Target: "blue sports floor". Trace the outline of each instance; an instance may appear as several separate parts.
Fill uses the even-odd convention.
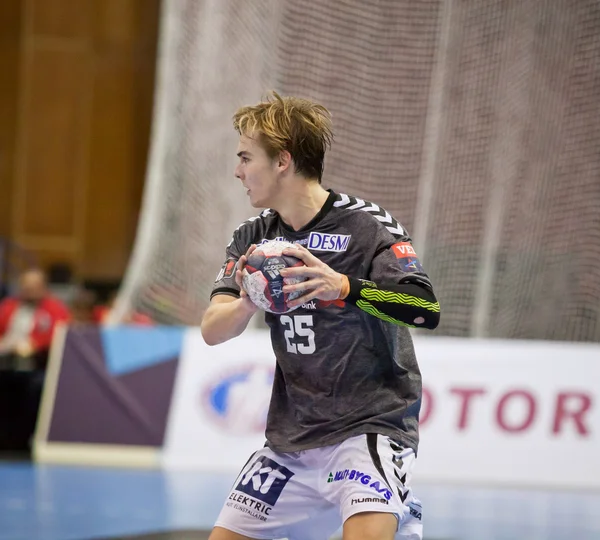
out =
[[[234,478],[223,475],[188,472],[174,472],[57,466],[36,466],[26,462],[0,462],[0,540],[78,540],[116,538],[170,531],[194,531],[209,530]],[[450,486],[416,485],[416,492],[423,502],[426,540],[600,540],[600,492],[576,492],[493,489]],[[197,536],[176,533],[160,538],[204,538],[199,532]]]

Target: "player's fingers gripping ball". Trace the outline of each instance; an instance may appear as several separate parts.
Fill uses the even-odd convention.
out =
[[[301,266],[305,266],[304,262],[295,257],[283,254],[284,249],[294,247],[292,243],[284,241],[272,240],[257,247],[249,256],[242,274],[243,287],[253,303],[261,309],[272,313],[283,314],[292,311],[298,307],[289,308],[287,302],[296,298],[302,294],[300,291],[288,293],[284,293],[283,286],[296,284],[307,279],[294,277],[285,278],[279,274],[281,269]]]

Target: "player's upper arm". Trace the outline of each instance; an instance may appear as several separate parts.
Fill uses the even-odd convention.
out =
[[[237,299],[237,297],[232,295],[221,293],[215,293],[212,297],[211,296],[210,305],[231,303]]]
[[[214,298],[221,297],[226,297],[234,299],[239,298],[240,292],[240,288],[235,280],[235,276],[237,267],[237,263],[240,257],[246,252],[247,248],[246,243],[242,237],[240,230],[236,230],[234,234],[231,242],[226,249],[224,262],[216,277],[211,294],[211,303]]]
[[[440,323],[440,309],[430,281],[420,262],[410,239],[401,226],[396,223],[392,230],[383,224],[377,224],[373,233],[376,249],[371,261],[367,281],[350,278],[350,291],[346,299],[362,310],[383,320],[397,324],[433,329]]]
[[[432,292],[433,287],[424,269],[408,234],[402,236],[390,234],[384,227],[380,227],[377,245],[377,250],[371,264],[369,275],[369,279],[378,283],[400,284],[405,283],[411,283],[425,288]]]

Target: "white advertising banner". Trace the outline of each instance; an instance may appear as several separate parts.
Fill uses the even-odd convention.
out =
[[[548,486],[600,488],[600,346],[594,345],[541,342],[503,341],[425,337],[418,336],[415,343],[424,383],[424,394],[421,412],[421,441],[415,478],[419,480],[515,486]],[[167,467],[195,468],[236,473],[252,453],[264,444],[264,427],[275,363],[268,332],[252,331],[217,347],[207,347],[198,330],[189,330],[185,340],[171,408],[163,461]]]
[[[241,336],[218,346],[210,347],[206,345],[199,330],[189,330],[185,338],[173,395],[163,453],[163,463],[169,468],[199,468],[209,471],[237,472],[245,463],[252,453],[264,446],[266,416],[269,404],[275,365],[275,359],[267,332],[246,332]]]
[[[424,395],[421,410],[421,439],[416,478],[426,480],[476,483],[513,486],[600,487],[600,347],[596,345],[517,341],[504,341],[440,338],[423,338],[416,341],[418,357],[423,377]]]

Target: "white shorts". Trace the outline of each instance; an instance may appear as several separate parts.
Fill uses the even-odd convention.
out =
[[[398,529],[395,539],[420,540],[422,536],[422,505],[414,496],[410,486],[411,472],[415,457],[413,449],[403,448],[385,436],[369,434],[354,437],[336,445],[292,453],[278,454],[266,447],[253,454],[238,476],[215,525],[255,539],[326,540],[337,531],[344,521],[353,515],[364,511],[394,513],[398,520]]]

